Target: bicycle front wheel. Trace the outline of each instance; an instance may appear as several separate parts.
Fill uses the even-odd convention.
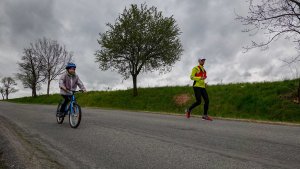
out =
[[[78,104],[74,103],[73,105],[73,109],[71,111],[70,109],[69,118],[69,123],[72,128],[77,128],[79,126],[81,119],[81,108]]]

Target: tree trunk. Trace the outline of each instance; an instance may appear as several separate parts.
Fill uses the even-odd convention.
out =
[[[34,97],[38,96],[36,94],[36,88],[35,88],[33,89],[32,90],[32,96]]]
[[[300,77],[299,79],[298,83],[299,81],[298,86],[298,104],[300,104]]]
[[[133,96],[137,96],[138,95],[137,86],[137,75],[132,75],[133,81]]]
[[[36,91],[36,87],[35,84],[32,88],[32,97],[36,97],[37,96]]]
[[[50,87],[50,83],[51,83],[50,79],[48,79],[47,86],[47,96],[49,96]]]
[[[4,92],[6,92],[6,100],[8,100],[8,96],[9,92],[8,94],[8,89]]]

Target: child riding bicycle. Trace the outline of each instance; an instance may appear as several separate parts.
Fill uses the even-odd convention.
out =
[[[77,66],[73,63],[68,63],[66,66],[66,73],[65,73],[60,77],[59,81],[60,93],[64,99],[64,101],[61,107],[60,111],[59,116],[64,116],[66,107],[67,105],[70,101],[70,97],[72,94],[71,90],[72,91],[75,91],[78,85],[83,92],[86,92],[86,89],[84,85],[77,74],[75,73],[76,67]]]

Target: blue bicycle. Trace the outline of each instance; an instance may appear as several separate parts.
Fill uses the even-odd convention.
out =
[[[63,116],[60,116],[60,112],[61,106],[63,103],[63,101],[59,103],[58,108],[57,106],[57,111],[56,116],[57,122],[58,124],[62,124],[66,115],[69,115],[69,123],[72,128],[77,128],[79,126],[81,119],[82,114],[81,109],[81,107],[76,103],[75,94],[77,92],[82,92],[80,91],[70,91],[73,93],[70,96],[71,99],[69,103],[66,107],[66,108],[65,112]]]

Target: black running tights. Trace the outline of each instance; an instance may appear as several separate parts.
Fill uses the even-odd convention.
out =
[[[205,88],[197,87],[193,87],[194,93],[196,98],[196,102],[192,104],[189,108],[189,111],[193,111],[191,110],[193,109],[197,106],[201,104],[201,97],[203,97],[204,101],[204,115],[207,115],[208,114],[209,102],[209,98],[207,92]]]

